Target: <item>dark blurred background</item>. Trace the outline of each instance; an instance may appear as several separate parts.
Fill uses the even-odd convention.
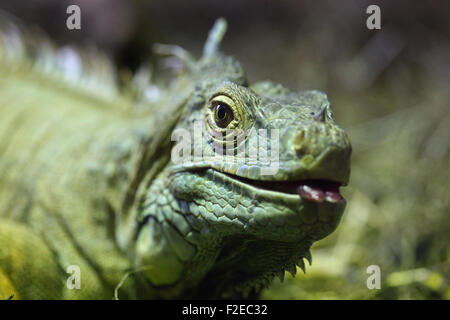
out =
[[[348,132],[354,149],[350,184],[344,191],[348,205],[340,226],[334,234],[313,247],[313,266],[295,278],[287,276],[284,285],[277,281],[261,297],[271,299],[450,299],[449,279],[450,261],[449,143],[450,131],[450,1],[260,1],[238,0],[221,1],[179,0],[170,1],[68,0],[1,0],[0,8],[20,18],[26,26],[42,28],[58,45],[77,44],[83,46],[95,45],[110,55],[118,68],[134,72],[140,65],[153,62],[152,43],[178,44],[198,57],[209,29],[217,17],[226,17],[229,26],[222,48],[225,53],[235,56],[243,65],[251,82],[270,79],[294,90],[318,89],[327,92],[339,124]],[[71,31],[66,28],[66,7],[75,3],[81,7],[81,30]],[[368,265],[380,265],[382,283],[381,290],[369,290],[366,285]],[[367,8],[372,3],[381,8],[381,30],[366,29]]]

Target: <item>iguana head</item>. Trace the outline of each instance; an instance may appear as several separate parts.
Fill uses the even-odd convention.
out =
[[[184,107],[183,113],[173,133],[174,146],[170,163],[150,187],[143,202],[139,216],[140,227],[137,234],[137,254],[141,264],[153,266],[146,274],[153,286],[169,288],[167,292],[190,292],[192,296],[213,297],[227,297],[258,291],[276,275],[283,277],[285,270],[295,273],[296,265],[304,269],[303,257],[312,260],[308,249],[316,241],[328,235],[336,228],[345,207],[345,201],[339,193],[339,187],[348,183],[351,147],[345,132],[336,125],[326,94],[318,91],[292,92],[280,85],[267,82],[249,84],[239,63],[232,58],[221,54],[216,49],[222,30],[220,21],[210,35],[203,58],[193,65],[195,84],[193,92]]]

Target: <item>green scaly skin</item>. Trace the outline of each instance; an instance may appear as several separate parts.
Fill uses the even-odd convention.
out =
[[[164,99],[141,112],[131,111],[135,103],[129,94],[121,93],[111,99],[98,97],[75,86],[62,83],[53,75],[37,70],[25,59],[17,58],[13,64],[7,56],[8,46],[0,46],[0,184],[0,296],[28,299],[193,298],[229,298],[254,297],[276,276],[283,277],[285,270],[295,274],[296,265],[304,269],[303,257],[311,261],[310,246],[330,233],[337,227],[345,206],[345,200],[318,203],[307,200],[285,189],[307,179],[330,180],[343,185],[348,183],[351,148],[347,136],[335,123],[326,95],[318,91],[292,92],[280,85],[267,82],[249,84],[240,63],[217,50],[225,29],[225,22],[220,19],[211,32],[202,58],[196,61],[179,48],[171,49],[189,69],[166,89]],[[170,139],[173,131],[181,128],[193,134],[193,123],[198,120],[210,133],[223,131],[214,120],[213,103],[224,100],[233,111],[234,118],[226,128],[249,130],[279,129],[279,169],[274,175],[262,175],[264,165],[259,158],[251,166],[234,157],[174,164],[170,159],[175,143]],[[69,275],[65,271],[70,264],[81,268],[81,289],[70,289],[65,285]],[[223,140],[206,135],[202,137],[201,148],[204,154],[214,155],[214,146],[223,145]]]

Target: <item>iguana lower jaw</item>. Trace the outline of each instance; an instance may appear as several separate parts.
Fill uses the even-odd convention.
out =
[[[189,213],[193,215],[190,220],[194,219],[206,222],[205,228],[210,228],[213,234],[236,235],[242,234],[254,236],[259,239],[289,243],[296,243],[303,240],[307,235],[316,240],[324,237],[333,231],[339,221],[346,204],[345,199],[339,195],[339,199],[313,199],[313,195],[305,195],[302,188],[311,185],[318,191],[318,186],[324,185],[323,194],[329,192],[335,194],[338,184],[332,182],[326,183],[312,180],[280,182],[278,186],[274,187],[275,182],[249,180],[212,169],[190,172],[174,175],[171,180],[171,188],[175,197],[187,201]],[[292,192],[281,191],[284,187]]]
[[[309,249],[313,242],[326,236],[336,228],[345,206],[343,197],[336,202],[325,201],[321,203],[303,199],[300,195],[262,189],[225,174],[212,169],[173,174],[167,181],[171,195],[166,199],[155,200],[159,205],[153,202],[146,210],[152,214],[144,216],[147,221],[157,221],[158,229],[150,231],[146,222],[138,233],[137,246],[143,248],[137,253],[142,257],[141,261],[154,262],[154,268],[146,273],[151,283],[162,292],[165,286],[171,292],[177,292],[175,296],[196,288],[193,297],[213,297],[220,298],[256,292],[267,286],[275,276],[282,278],[286,270],[295,275],[296,265],[305,270],[304,258],[311,260]],[[166,206],[179,208],[179,213],[170,214]],[[154,196],[155,192],[150,192],[149,197]],[[186,225],[186,231],[181,222]]]
[[[149,206],[144,206],[143,222],[137,233],[137,266],[150,267],[144,272],[152,286],[167,298],[190,295],[194,297],[219,298],[246,296],[268,286],[272,279],[277,276],[282,279],[286,270],[295,275],[296,265],[305,271],[304,259],[311,260],[310,247],[313,242],[326,236],[336,228],[346,203],[343,198],[336,202],[325,202],[320,203],[303,199],[300,195],[262,189],[225,174],[212,169],[178,173],[167,179],[170,192],[165,199],[162,193],[159,200],[149,201]],[[169,213],[167,209],[175,206],[180,212]],[[155,191],[149,191],[148,199],[154,199]]]

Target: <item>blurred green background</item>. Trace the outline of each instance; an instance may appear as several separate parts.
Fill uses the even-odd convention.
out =
[[[120,69],[135,71],[141,63],[153,63],[152,44],[156,42],[177,44],[199,56],[208,31],[216,18],[223,16],[228,20],[229,28],[222,47],[225,53],[235,56],[244,65],[250,81],[269,80],[281,83],[294,90],[317,89],[327,92],[338,122],[348,133],[353,146],[351,183],[342,191],[349,203],[337,232],[312,246],[313,265],[293,278],[289,274],[282,285],[278,280],[261,295],[266,299],[450,299],[449,279],[450,197],[449,139],[450,135],[450,1],[238,1],[182,1],[56,0],[2,1],[0,7],[22,19],[28,27],[38,26],[59,44],[96,45],[112,57]],[[70,31],[65,27],[66,9],[69,4],[79,4],[82,14],[82,30]],[[366,7],[376,3],[381,9],[382,30],[367,30],[366,25]],[[381,272],[381,290],[368,290],[366,268],[371,265],[379,265]]]

